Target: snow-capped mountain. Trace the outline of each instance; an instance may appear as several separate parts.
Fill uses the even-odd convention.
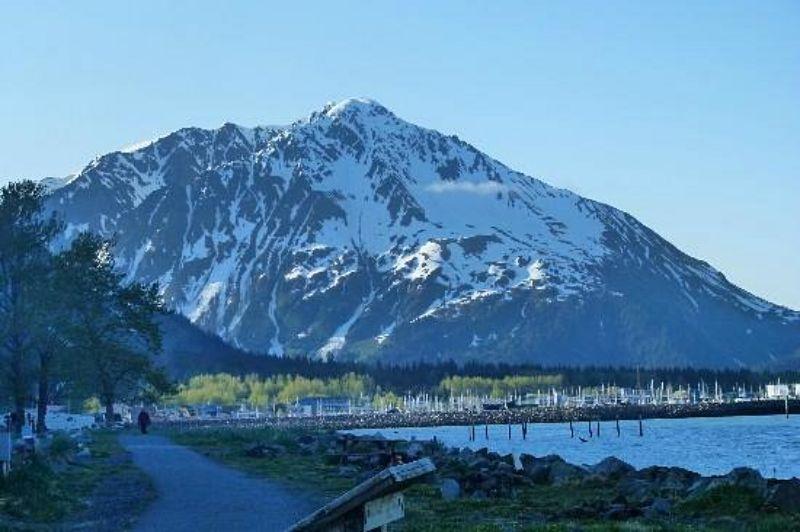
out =
[[[626,213],[509,169],[459,139],[407,123],[373,100],[351,99],[324,108],[288,126],[247,128],[227,123],[215,131],[189,127],[148,143],[99,157],[51,194],[51,207],[63,212],[69,235],[86,228],[116,238],[119,260],[130,278],[161,284],[167,303],[202,328],[248,350],[275,354],[394,361],[447,359],[565,364],[606,364],[758,366],[788,358],[800,348],[800,314],[764,301],[733,285],[706,263],[687,256]]]

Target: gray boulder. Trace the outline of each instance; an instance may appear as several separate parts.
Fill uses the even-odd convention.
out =
[[[615,457],[608,457],[593,466],[588,467],[590,473],[599,477],[605,480],[617,480],[628,474],[636,470],[635,468],[629,464]]]
[[[413,441],[408,444],[406,450],[406,454],[410,459],[415,460],[421,457],[424,453],[424,447],[422,443],[417,441]]]
[[[687,494],[700,476],[699,474],[679,467],[672,467],[652,466],[638,471],[629,475],[633,477],[647,481],[651,486],[651,496],[683,497]]]
[[[453,500],[459,498],[461,494],[461,487],[458,481],[452,478],[446,478],[441,481],[440,488],[440,492],[443,499],[447,501]]]
[[[740,467],[734,469],[723,478],[731,485],[752,489],[755,492],[763,497],[767,497],[767,480],[757,471],[753,469],[744,467]]]
[[[524,475],[536,484],[546,484],[549,480],[550,469],[548,463],[529,454],[522,454],[519,458]]]
[[[526,453],[522,453],[519,457],[519,461],[521,465],[523,470],[527,471],[529,468],[533,467],[538,460],[532,455]]]
[[[641,513],[638,509],[631,507],[626,504],[618,503],[609,506],[607,510],[602,514],[602,518],[608,520],[615,520],[620,521],[639,516]]]
[[[669,499],[661,498],[655,498],[650,505],[644,508],[643,513],[644,517],[653,518],[662,517],[669,514],[672,509],[672,503]]]
[[[475,500],[484,500],[488,497],[487,496],[485,492],[479,489],[472,493],[471,498]]]
[[[722,486],[732,486],[750,489],[761,497],[767,497],[768,493],[768,483],[759,472],[753,469],[744,467],[734,468],[731,472],[723,476],[699,478],[690,488],[689,492],[692,497],[695,497]]]
[[[579,466],[568,463],[557,455],[550,455],[540,458],[536,458],[530,455],[524,454],[520,456],[520,461],[524,475],[535,484],[551,484],[560,485],[579,481],[585,478],[588,474],[587,470]]]
[[[654,488],[653,483],[644,479],[632,477],[629,477],[621,480],[617,488],[619,493],[634,501],[641,501],[653,496]]]
[[[558,460],[552,460],[549,464],[549,482],[554,485],[560,485],[578,482],[587,476],[587,471],[581,467],[568,463],[559,457]]]

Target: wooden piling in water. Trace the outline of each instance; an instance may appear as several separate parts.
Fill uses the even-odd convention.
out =
[[[589,436],[590,438],[593,437],[593,433],[591,421],[590,419],[588,422]]]
[[[642,437],[643,435],[643,424],[642,417],[643,416],[639,415],[639,436]]]
[[[788,396],[789,395],[785,396],[785,413],[787,420],[789,417],[789,409]]]
[[[617,435],[619,438],[621,434],[620,427],[619,418],[617,415],[616,420],[616,429]]]
[[[571,438],[574,438],[574,430],[572,420],[571,418],[569,421],[569,426],[570,430]]]
[[[596,429],[597,437],[600,437],[600,422],[599,418],[596,422]]]
[[[485,426],[485,437],[487,441],[489,438],[488,423]]]

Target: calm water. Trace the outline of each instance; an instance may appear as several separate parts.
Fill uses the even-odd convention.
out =
[[[779,478],[800,477],[800,417],[770,416],[752,417],[701,418],[681,419],[653,419],[644,421],[644,437],[638,436],[638,421],[620,421],[621,436],[617,437],[614,422],[601,422],[601,434],[582,443],[577,436],[588,438],[588,423],[574,423],[575,438],[570,438],[569,425],[561,423],[529,425],[527,441],[522,439],[520,426],[512,426],[512,440],[508,439],[507,425],[489,425],[489,440],[485,438],[483,426],[476,426],[476,441],[468,442],[468,427],[450,426],[415,428],[365,429],[348,431],[357,434],[373,434],[378,432],[387,437],[426,440],[435,437],[449,446],[479,448],[486,447],[501,454],[526,453],[538,456],[557,454],[570,462],[580,464],[593,464],[609,456],[615,456],[639,468],[654,465],[679,466],[705,475],[726,473],[735,467],[746,466],[759,470],[766,476]],[[594,422],[591,430],[597,430]]]

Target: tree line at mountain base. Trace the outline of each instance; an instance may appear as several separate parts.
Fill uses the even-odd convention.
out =
[[[344,367],[335,363],[316,364],[312,362],[292,368],[300,372],[237,375],[225,373],[195,375],[176,387],[176,393],[162,398],[165,403],[173,405],[192,405],[211,404],[221,406],[247,405],[252,408],[264,409],[278,404],[287,405],[302,399],[316,397],[343,397],[363,402],[368,399],[377,408],[401,406],[405,394],[427,394],[432,401],[435,396],[442,400],[464,396],[490,397],[496,399],[540,393],[547,394],[553,389],[576,394],[581,387],[585,393],[596,393],[604,385],[608,394],[614,389],[659,386],[662,381],[669,389],[693,387],[697,390],[698,383],[705,383],[709,392],[718,387],[727,391],[737,387],[757,390],[765,384],[777,381],[778,375],[739,371],[733,372],[697,370],[654,370],[646,372],[622,368],[548,368],[496,366],[471,366],[468,370],[450,365],[381,368],[375,367]],[[797,381],[800,376],[788,373],[779,376],[784,382]],[[338,369],[354,370],[339,375]],[[445,375],[438,381],[434,380],[438,374]]]

